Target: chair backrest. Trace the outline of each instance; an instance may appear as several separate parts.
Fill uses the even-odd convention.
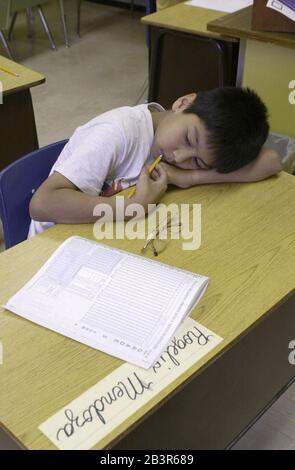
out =
[[[17,160],[4,169],[0,174],[0,215],[3,225],[5,245],[7,248],[11,247],[27,238],[30,223],[29,204],[32,196],[35,191],[48,176],[53,165],[68,140],[64,140],[52,144],[37,150]]]

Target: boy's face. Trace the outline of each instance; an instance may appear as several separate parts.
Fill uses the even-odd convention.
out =
[[[185,100],[185,105],[179,106],[175,108],[175,104],[186,97],[178,99],[174,104],[171,112],[166,113],[156,126],[152,150],[155,157],[161,154],[163,155],[163,160],[178,167],[185,169],[200,169],[207,170],[212,168],[213,160],[212,153],[208,147],[207,140],[207,132],[205,127],[201,120],[197,115],[188,113],[188,114],[182,112],[190,103]],[[195,96],[195,94],[186,96]]]

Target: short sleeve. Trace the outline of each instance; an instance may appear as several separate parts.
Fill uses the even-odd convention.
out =
[[[99,195],[104,183],[112,174],[116,165],[120,163],[124,158],[125,148],[124,138],[119,128],[111,123],[98,123],[88,127],[84,126],[77,129],[67,144],[64,148],[52,170],[58,172],[64,176],[69,180],[83,192],[93,195]]]

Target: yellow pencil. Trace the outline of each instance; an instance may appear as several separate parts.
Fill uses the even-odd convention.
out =
[[[152,172],[155,168],[157,164],[161,161],[162,157],[162,155],[159,155],[156,160],[152,163],[148,170],[149,174],[153,173]],[[129,193],[128,198],[132,198],[136,191],[136,186],[135,185]]]
[[[19,74],[16,73],[5,68],[1,66],[0,69],[2,71],[12,75],[16,77],[19,77]]]

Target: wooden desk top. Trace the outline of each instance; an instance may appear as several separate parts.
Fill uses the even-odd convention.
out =
[[[8,94],[17,92],[23,89],[29,88],[45,82],[45,76],[26,67],[2,56],[0,56],[0,80],[3,86],[3,94],[4,96]],[[1,67],[13,72],[19,74],[19,77],[10,74],[2,70],[1,71]]]
[[[141,20],[144,24],[184,32],[191,33],[197,35],[221,39],[225,39],[232,42],[237,41],[232,37],[221,37],[222,35],[207,30],[207,23],[225,15],[225,13],[214,10],[209,10],[180,3],[176,5],[143,17]]]
[[[238,341],[264,316],[295,289],[295,205],[295,177],[283,172],[278,176],[258,183],[246,184],[222,184],[201,186],[185,190],[173,189],[164,196],[163,202],[202,203],[202,243],[200,249],[195,251],[182,251],[181,240],[173,240],[159,257],[160,261],[209,276],[210,280],[208,290],[191,316],[223,338],[223,342],[175,381],[155,398],[99,443],[96,448],[106,447],[130,428],[148,412],[156,408],[165,397],[172,395],[177,388]],[[53,449],[54,445],[37,429],[39,425],[120,365],[122,361],[36,325],[1,308],[0,313],[0,336],[3,346],[3,363],[0,367],[0,423],[26,447],[32,449]],[[72,235],[79,235],[93,239],[92,225],[59,225],[0,254],[0,305],[4,303],[33,276],[63,240]],[[138,254],[142,246],[142,240],[105,241],[107,245],[116,246]]]
[[[252,6],[246,8],[219,18],[214,19],[208,23],[208,29],[212,32],[218,33],[238,38],[244,38],[257,40],[265,42],[268,42],[287,47],[295,48],[295,33],[254,31],[251,28]]]

